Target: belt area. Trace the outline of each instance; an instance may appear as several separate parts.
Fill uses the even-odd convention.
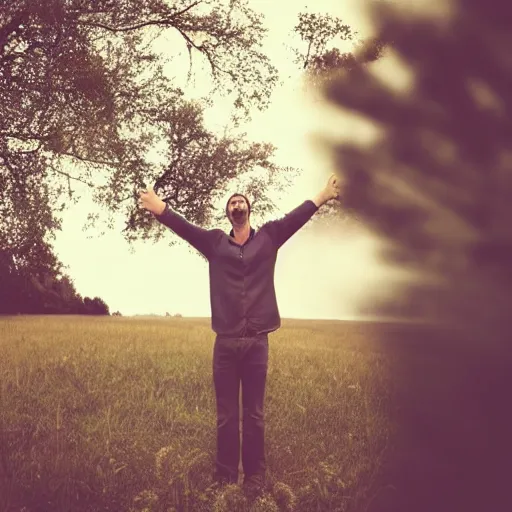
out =
[[[255,337],[260,335],[264,335],[266,333],[259,333],[256,331],[257,330],[244,328],[241,332],[236,334],[222,335],[221,336],[225,338],[234,338],[232,339],[240,338],[244,338]]]

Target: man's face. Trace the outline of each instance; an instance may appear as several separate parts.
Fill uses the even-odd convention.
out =
[[[244,198],[240,196],[235,196],[229,201],[228,207],[229,217],[232,223],[239,225],[243,225],[246,221],[248,217],[248,206]]]

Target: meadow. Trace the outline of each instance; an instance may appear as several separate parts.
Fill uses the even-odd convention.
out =
[[[219,492],[211,489],[215,451],[215,404],[211,369],[214,338],[208,319],[115,317],[20,317],[0,317],[1,381],[0,410],[0,511],[147,511],[348,511],[365,510],[379,492],[378,477],[393,429],[390,407],[393,384],[390,372],[391,357],[375,347],[377,338],[371,325],[353,322],[283,320],[283,328],[269,336],[269,364],[265,405],[266,425],[267,486],[261,498],[249,506],[237,486],[230,486]]]

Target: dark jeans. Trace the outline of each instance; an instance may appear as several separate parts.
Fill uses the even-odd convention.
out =
[[[266,466],[264,448],[264,399],[268,361],[268,334],[237,338],[216,337],[213,354],[213,376],[217,407],[217,452],[215,472],[215,480],[233,483],[237,483],[240,453],[239,412],[239,399],[240,381],[242,385],[243,423],[242,430],[242,461],[245,480],[255,475],[265,477]]]

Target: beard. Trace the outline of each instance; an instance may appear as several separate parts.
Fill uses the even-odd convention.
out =
[[[244,223],[247,217],[247,212],[244,210],[233,209],[232,214],[232,218],[237,224]]]

